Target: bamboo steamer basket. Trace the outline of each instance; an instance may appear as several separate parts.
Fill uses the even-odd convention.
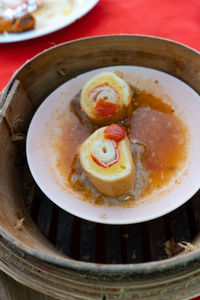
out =
[[[26,168],[25,149],[25,143],[27,128],[35,111],[41,103],[52,91],[71,78],[81,73],[101,67],[116,65],[134,65],[148,67],[163,71],[179,78],[192,87],[196,92],[200,94],[200,54],[196,51],[178,43],[158,38],[138,35],[112,35],[82,39],[59,45],[43,52],[26,63],[16,72],[2,93],[0,100],[0,142],[1,146],[0,167],[0,269],[19,282],[34,289],[59,299],[100,299],[104,300],[119,299],[188,299],[200,294],[200,241],[198,231],[193,241],[194,251],[187,253],[183,252],[176,256],[164,260],[131,264],[105,264],[84,262],[72,259],[56,249],[40,231],[30,216],[24,202],[25,197],[24,190],[30,190],[24,174],[24,165]]]

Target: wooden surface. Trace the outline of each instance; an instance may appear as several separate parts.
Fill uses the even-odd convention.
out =
[[[37,292],[31,289],[20,284],[13,279],[2,272],[0,272],[0,300],[54,300],[56,299]]]

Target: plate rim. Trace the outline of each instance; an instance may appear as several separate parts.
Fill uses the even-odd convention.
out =
[[[75,10],[74,9],[75,15],[73,19],[69,19],[67,15],[66,16],[67,19],[66,22],[62,22],[59,26],[55,26],[54,28],[45,28],[45,26],[42,30],[38,29],[35,29],[30,31],[26,31],[21,33],[6,33],[0,34],[0,44],[12,43],[25,41],[37,38],[53,33],[62,29],[70,25],[76,21],[81,18],[94,8],[99,1],[100,0],[84,0],[82,7],[85,9]]]
[[[36,175],[33,169],[32,171],[31,165],[29,162],[29,156],[27,148],[28,144],[29,136],[30,131],[28,130],[26,149],[28,164],[32,174],[34,174],[33,176],[36,182],[39,187],[53,203],[60,207],[69,213],[76,216],[89,221],[97,223],[116,225],[135,224],[144,222],[156,219],[165,215],[179,207],[191,199],[191,198],[199,189],[199,183],[195,185],[192,190],[186,192],[187,196],[184,201],[180,201],[176,202],[176,205],[170,205],[170,207],[161,213],[154,213],[152,217],[152,213],[149,217],[147,216],[141,220],[141,218],[133,221],[129,217],[127,221],[127,219],[122,221],[123,220],[118,221],[115,219],[101,219],[99,216],[97,221],[97,217],[92,218],[78,213],[73,210],[66,210],[66,208],[61,204],[56,203],[49,192],[39,183],[41,183],[37,175],[37,172]],[[183,81],[174,76],[162,71],[146,67],[140,66],[133,66],[131,65],[130,67],[137,67],[147,69],[152,69],[152,70],[157,72],[166,74],[167,76],[174,77],[174,78],[190,88],[196,95],[198,93]],[[67,81],[60,86],[49,95],[47,97],[44,101],[39,107],[38,110],[42,105],[53,93],[64,85],[68,82],[82,75],[95,71],[101,70],[103,68],[99,68],[83,73]],[[121,65],[117,66],[102,67],[105,68],[115,68],[124,67]],[[29,130],[31,128],[32,122],[33,121],[36,114],[36,111],[33,117],[29,126]],[[126,65],[126,67],[129,67],[129,66]]]

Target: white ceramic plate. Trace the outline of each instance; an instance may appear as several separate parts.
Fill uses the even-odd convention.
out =
[[[65,210],[81,218],[100,223],[115,224],[123,224],[136,223],[153,219],[163,215],[177,208],[187,201],[200,187],[200,157],[199,153],[200,149],[200,98],[198,94],[187,85],[178,79],[167,74],[156,70],[141,67],[127,66],[116,66],[95,70],[81,75],[65,83],[52,93],[41,105],[35,114],[30,125],[27,138],[27,156],[30,169],[35,180],[41,189],[52,201]],[[52,141],[56,142],[57,137],[59,134],[60,122],[59,113],[63,111],[68,111],[68,106],[71,100],[80,90],[85,82],[95,74],[104,70],[108,70],[112,71],[117,70],[124,72],[125,78],[128,82],[157,96],[172,104],[175,109],[175,113],[182,119],[188,128],[190,138],[187,162],[177,176],[166,186],[147,197],[137,200],[134,206],[130,208],[123,208],[120,206],[110,207],[93,205],[81,200],[78,194],[66,187],[65,181],[56,169],[56,154],[53,148]]]
[[[63,28],[69,25],[86,14],[96,5],[99,0],[56,0],[58,1],[50,0],[46,0],[46,4],[42,8],[37,11],[33,13],[36,19],[36,28],[33,30],[25,32],[15,34],[5,33],[0,35],[0,43],[6,43],[22,41],[31,39],[42,36],[54,32]],[[74,5],[70,5],[71,2]]]

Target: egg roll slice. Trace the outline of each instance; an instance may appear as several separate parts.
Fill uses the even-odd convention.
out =
[[[98,191],[107,196],[116,197],[122,195],[126,193],[133,187],[135,180],[135,168],[133,159],[131,154],[129,141],[126,135],[122,140],[117,142],[113,139],[105,138],[105,131],[107,127],[104,127],[97,130],[82,143],[79,149],[80,162],[83,168],[88,175],[91,181]]]
[[[132,91],[129,85],[121,77],[116,74],[112,72],[101,72],[90,79],[83,87],[81,92],[80,105],[82,110],[90,120],[94,123],[102,126],[117,122],[122,120],[129,116],[132,112],[133,105],[132,102]]]

